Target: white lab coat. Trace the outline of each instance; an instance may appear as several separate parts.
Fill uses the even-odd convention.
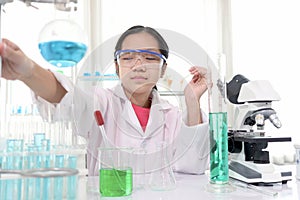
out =
[[[97,88],[90,94],[75,86],[73,86],[69,79],[58,73],[54,73],[57,79],[68,92],[61,101],[59,113],[52,104],[54,118],[67,118],[71,116],[75,121],[76,127],[76,133],[86,138],[88,142],[87,153],[87,159],[89,175],[97,175],[99,170],[98,163],[98,148],[104,145],[101,133],[93,115],[95,110],[100,110],[104,120],[104,127],[110,144],[120,147],[144,148],[149,156],[146,160],[146,170],[150,171],[155,168],[154,163],[155,155],[157,152],[157,144],[164,140],[172,150],[172,163],[174,170],[180,172],[202,174],[207,169],[209,160],[209,140],[208,125],[206,116],[202,116],[205,122],[195,126],[186,126],[182,119],[182,115],[178,108],[170,104],[165,100],[161,99],[157,91],[153,89],[152,96],[152,103],[148,123],[145,132],[142,129],[137,118],[130,102],[126,96],[121,85],[117,85],[115,88],[109,89]],[[41,111],[50,104],[40,97],[35,97],[37,103]]]

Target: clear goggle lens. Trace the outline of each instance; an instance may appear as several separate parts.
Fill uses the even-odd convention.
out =
[[[153,67],[162,67],[164,62],[166,61],[166,58],[161,54],[153,51],[145,50],[120,50],[115,53],[115,56],[120,67],[133,67],[136,63],[138,59],[140,60],[142,64]]]

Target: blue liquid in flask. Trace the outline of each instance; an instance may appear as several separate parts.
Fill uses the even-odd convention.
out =
[[[220,112],[218,113],[209,113],[210,135],[210,141],[211,145],[210,154],[210,181],[213,183],[219,184],[223,184],[228,183],[229,179],[228,164],[228,144],[227,121],[227,113],[225,112]]]
[[[76,66],[76,65],[84,56],[87,50],[87,46],[85,44],[77,42],[67,41],[61,41],[57,40],[59,41],[51,41],[47,42],[39,43],[39,46],[40,52],[44,59],[51,64],[57,67],[71,67]]]

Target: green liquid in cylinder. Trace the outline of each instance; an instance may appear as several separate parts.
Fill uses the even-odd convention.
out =
[[[220,184],[224,184],[228,182],[229,181],[228,164],[228,143],[227,120],[227,113],[225,112],[221,112],[217,113],[209,113],[210,136],[210,181],[213,183]]]
[[[132,169],[130,168],[128,169],[121,170],[113,169],[100,169],[99,173],[100,179],[99,185],[100,187],[100,192],[101,196],[112,197],[128,196],[132,193],[132,189],[133,185],[132,180]]]

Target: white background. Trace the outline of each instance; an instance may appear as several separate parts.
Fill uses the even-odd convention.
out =
[[[300,16],[300,0],[231,0],[232,18],[232,38],[233,64],[232,68],[233,72],[232,76],[237,73],[242,74],[251,80],[268,79],[281,96],[282,100],[273,104],[283,125],[281,129],[277,130],[268,122],[267,127],[272,133],[287,136],[294,136],[294,142],[300,143],[299,131],[297,126],[299,109],[298,104],[299,95],[298,83],[300,36],[299,20]],[[183,34],[193,40],[213,54],[217,51],[218,36],[216,26],[217,22],[215,10],[216,4],[208,0],[187,0],[183,2],[167,0],[142,1],[138,0],[102,0],[100,14],[100,34],[101,42],[122,32],[131,26],[139,24],[156,28],[169,29]],[[39,4],[40,10],[25,6],[22,2],[16,1],[4,6],[5,13],[2,12],[1,29],[1,34],[17,43],[24,51],[29,56],[46,68],[52,67],[40,57],[37,45],[39,33],[43,25],[58,15],[51,6]],[[25,95],[27,88],[20,85],[11,96],[7,97],[10,103],[20,103],[17,101],[30,101],[30,96]],[[80,8],[75,17],[80,25],[84,26],[83,20],[86,16]],[[14,98],[16,94],[23,98]],[[19,84],[15,82],[9,84]]]
[[[277,134],[280,136],[293,136],[293,143],[300,143],[299,120],[298,114],[300,110],[299,106],[300,90],[299,92],[300,42],[300,28],[299,24],[300,20],[300,0],[232,0],[232,11],[233,43],[233,68],[235,74],[240,73],[252,80],[266,79],[270,81],[274,88],[281,95],[281,100],[272,104],[277,112],[282,124],[282,129],[276,130],[270,123],[266,124],[272,128],[269,129],[271,134]],[[277,149],[279,153],[288,148],[294,148],[288,143],[285,147],[281,146]]]

